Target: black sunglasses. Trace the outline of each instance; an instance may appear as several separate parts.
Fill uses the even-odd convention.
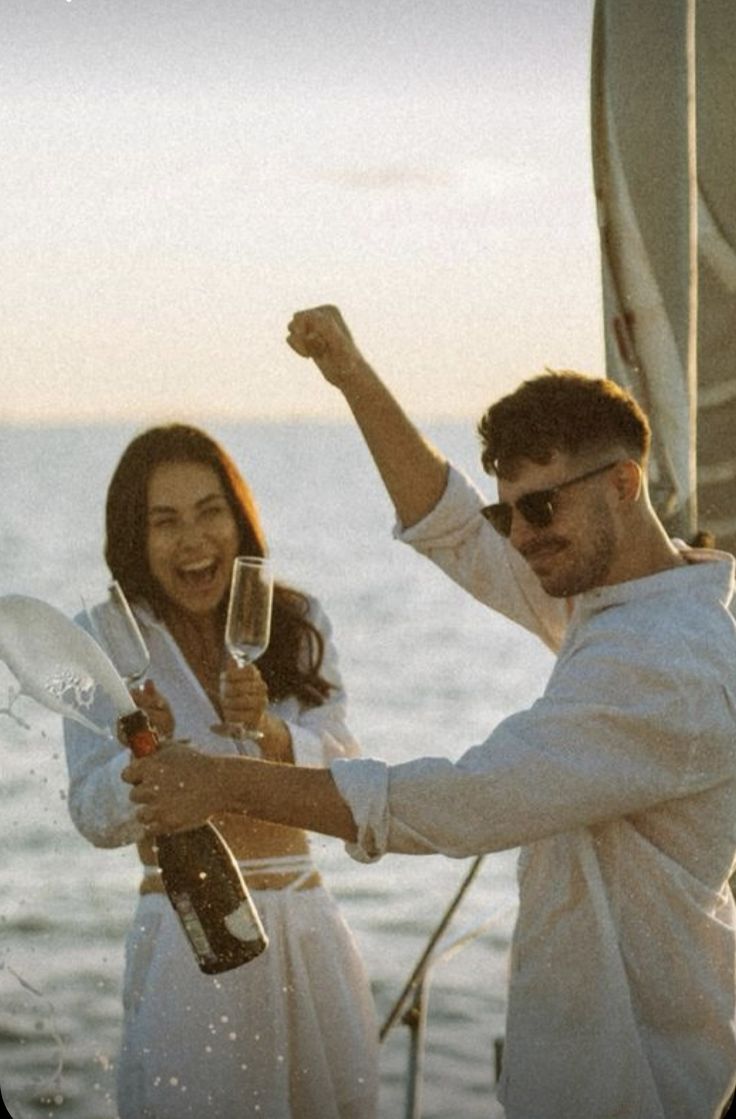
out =
[[[483,507],[480,511],[482,516],[504,537],[508,537],[511,531],[514,508],[520,513],[529,525],[535,528],[545,528],[551,524],[555,513],[555,497],[562,490],[572,485],[603,473],[618,464],[618,460],[587,472],[547,489],[530,492],[523,495],[514,503],[500,502]]]

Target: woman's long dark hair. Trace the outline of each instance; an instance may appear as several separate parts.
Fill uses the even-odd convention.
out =
[[[217,442],[199,429],[184,424],[170,424],[149,429],[135,438],[123,453],[109,485],[106,506],[106,537],[105,556],[111,572],[132,602],[145,602],[159,618],[168,599],[149,569],[146,543],[148,528],[147,516],[149,480],[157,466],[173,462],[194,462],[212,468],[220,480],[238,529],[240,554],[265,556],[266,542],[253,495],[232,460]],[[304,595],[281,584],[275,584],[271,636],[268,648],[257,664],[274,702],[293,694],[305,706],[321,706],[333,686],[320,675],[324,649],[323,637],[307,618],[308,602]],[[223,627],[227,604],[226,598],[220,605]]]

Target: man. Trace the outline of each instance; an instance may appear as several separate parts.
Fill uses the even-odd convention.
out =
[[[645,477],[649,423],[632,399],[610,382],[569,374],[543,374],[491,407],[481,421],[484,465],[498,476],[499,503],[486,509],[472,485],[420,436],[355,346],[337,310],[328,307],[300,313],[290,323],[289,344],[344,392],[396,507],[403,537],[477,597],[542,637],[559,655],[547,689],[534,706],[507,719],[457,762],[427,757],[390,768],[377,760],[339,761],[327,773],[236,758],[211,759],[179,745],[128,768],[141,819],[152,834],[181,827],[177,804],[184,797],[202,819],[223,808],[343,837],[356,857],[375,860],[387,851],[464,856],[521,846],[519,915],[514,936],[501,1097],[509,1119],[709,1119],[719,1115],[736,1073],[734,904],[728,886],[736,848],[736,631],[728,607],[734,584],[733,558],[709,550],[690,551],[667,537],[649,502]]]

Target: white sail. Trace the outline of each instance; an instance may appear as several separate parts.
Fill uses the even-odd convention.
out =
[[[736,5],[730,0],[709,0],[696,6],[697,146],[699,192],[698,201],[699,268],[698,361],[698,488],[700,524],[715,534],[718,545],[736,553],[736,187]]]
[[[653,498],[670,531],[689,537],[698,529],[713,531],[720,547],[736,550],[736,334],[732,326],[736,301],[736,199],[733,184],[736,167],[736,126],[732,117],[736,91],[736,6],[729,0],[668,0],[668,4],[641,4],[639,0],[596,0],[593,46],[592,99],[593,161],[601,240],[607,375],[630,388],[650,414],[654,433],[651,478]]]

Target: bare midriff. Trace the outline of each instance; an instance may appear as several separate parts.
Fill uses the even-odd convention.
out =
[[[309,854],[307,834],[301,830],[268,823],[237,815],[227,815],[211,820],[223,836],[236,859],[271,859]],[[299,877],[299,872],[265,872],[255,871],[246,873],[246,881],[249,888],[255,890],[284,888]],[[144,865],[155,866],[157,862],[153,840],[146,839],[138,843],[138,852]],[[147,878],[143,893],[162,889],[158,878]],[[315,871],[301,887],[306,888],[319,884],[319,874]]]

